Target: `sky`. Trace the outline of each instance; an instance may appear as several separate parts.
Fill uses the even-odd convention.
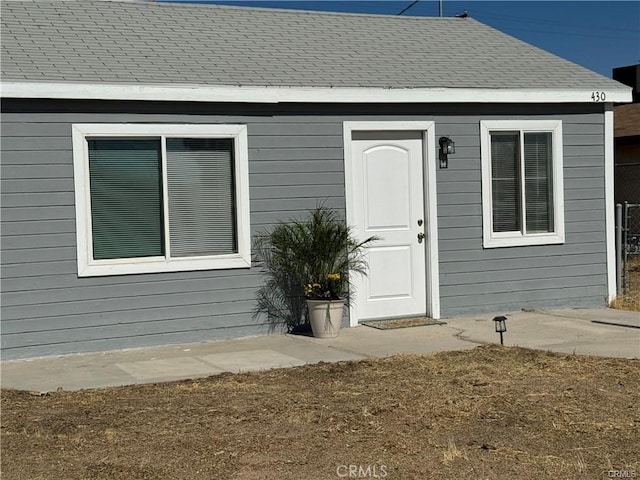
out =
[[[640,0],[616,1],[493,1],[471,0],[464,1],[442,0],[443,16],[450,17],[467,10],[469,16],[501,31],[606,76],[612,77],[612,68],[640,63]],[[412,0],[379,1],[375,0],[347,1],[321,1],[307,0],[299,1],[247,0],[186,0],[195,3],[211,3],[244,6],[249,6],[396,15],[414,2]],[[420,0],[403,14],[407,16],[439,16],[439,2],[432,0]]]

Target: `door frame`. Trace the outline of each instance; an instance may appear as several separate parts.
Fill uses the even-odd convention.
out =
[[[354,214],[355,200],[352,186],[356,178],[362,177],[355,175],[352,151],[352,131],[418,131],[422,133],[423,153],[423,190],[426,234],[425,251],[426,282],[427,286],[426,299],[426,315],[435,319],[440,319],[439,276],[439,265],[438,242],[436,162],[435,121],[343,121],[346,217],[349,226],[354,224]],[[358,326],[359,319],[356,302],[352,302],[349,308],[350,326]]]

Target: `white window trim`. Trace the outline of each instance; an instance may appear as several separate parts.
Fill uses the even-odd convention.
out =
[[[565,243],[563,168],[563,147],[562,120],[489,120],[480,122],[481,145],[482,185],[483,235],[483,248],[491,248],[521,246],[557,244]],[[546,233],[528,234],[524,235],[520,232],[493,232],[492,203],[491,154],[491,142],[490,133],[496,131],[550,132],[553,136],[552,145],[553,163],[552,169],[553,181],[553,196],[554,232]]]
[[[251,264],[249,211],[248,154],[247,125],[214,124],[200,125],[178,124],[73,124],[72,129],[75,197],[78,277],[151,273],[220,269],[249,268]],[[128,259],[94,260],[92,249],[92,230],[90,210],[90,187],[88,161],[88,144],[86,138],[92,136],[108,137],[181,136],[191,138],[231,138],[234,143],[236,203],[236,226],[238,238],[238,253],[223,255],[180,258],[151,257]],[[163,157],[163,180],[164,200],[166,205],[166,165]],[[168,212],[165,204],[164,209],[164,224],[168,225]]]

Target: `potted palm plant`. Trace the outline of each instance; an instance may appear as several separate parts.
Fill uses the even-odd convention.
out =
[[[350,290],[349,275],[358,274],[366,274],[365,247],[377,237],[372,237],[360,242],[353,237],[350,227],[343,221],[339,219],[335,210],[320,206],[310,212],[307,221],[296,224],[298,234],[301,260],[305,265],[305,281],[303,289],[307,303],[309,320],[314,336],[321,338],[337,337],[341,323],[344,307],[349,299]]]
[[[269,234],[263,235],[258,249],[259,259],[267,276],[267,282],[258,292],[258,309],[275,319],[285,318],[291,332],[299,316],[299,298],[307,303],[306,318],[315,336],[320,338],[335,337],[340,327],[345,304],[348,304],[351,293],[349,275],[366,273],[367,264],[364,255],[365,247],[378,237],[371,237],[361,242],[354,238],[350,227],[340,218],[335,210],[323,206],[319,206],[309,212],[307,218],[278,224]],[[297,312],[286,312],[286,305]]]

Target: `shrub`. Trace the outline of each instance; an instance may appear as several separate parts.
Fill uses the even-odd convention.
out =
[[[269,232],[262,232],[254,242],[254,259],[266,277],[264,285],[258,290],[255,316],[265,315],[272,330],[282,326],[289,332],[297,331],[308,325],[305,297],[335,299],[344,298],[348,301],[353,292],[349,276],[355,273],[365,275],[367,266],[364,254],[364,248],[378,237],[371,237],[359,243],[353,236],[351,228],[340,218],[335,210],[319,206],[309,212],[306,219],[279,223]]]

